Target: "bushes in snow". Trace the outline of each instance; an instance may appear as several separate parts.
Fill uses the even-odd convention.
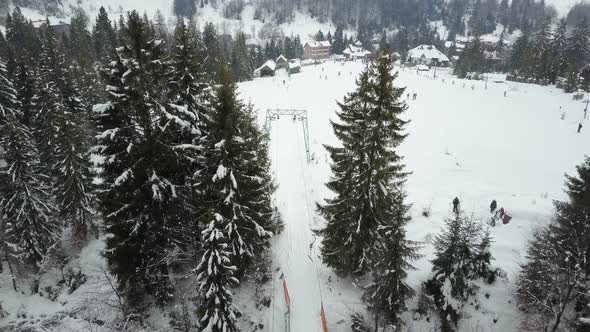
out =
[[[489,250],[491,242],[489,231],[482,231],[482,225],[471,216],[467,216],[460,209],[444,222],[446,226],[434,240],[435,258],[432,262],[433,266],[433,276],[424,283],[424,293],[432,298],[433,305],[440,317],[442,331],[455,331],[463,309],[469,298],[477,293],[478,289],[476,281],[482,279],[489,283],[495,281],[495,273],[490,269],[491,254]]]

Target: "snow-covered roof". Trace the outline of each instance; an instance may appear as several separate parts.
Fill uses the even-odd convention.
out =
[[[331,47],[331,43],[328,41],[310,41],[305,44],[306,45],[308,45],[313,48],[326,47]]]
[[[435,47],[431,45],[421,45],[413,49],[408,52],[408,56],[414,59],[424,58],[427,59],[437,59],[443,62],[448,62],[449,58]]]
[[[291,59],[290,61],[289,59],[288,65],[290,69],[296,68],[300,68],[301,66],[301,60],[297,59]]]
[[[61,20],[50,19],[48,17],[48,19],[33,21],[32,23],[35,28],[39,28],[45,24],[46,24],[49,19],[49,24],[51,26],[69,25],[70,24]]]
[[[368,55],[372,53],[368,51],[363,48],[362,45],[356,45],[356,43],[352,45],[349,45],[343,52],[343,53],[352,57],[364,57]]]
[[[259,68],[255,71],[260,71],[265,68],[267,68],[273,71],[276,69],[276,65],[275,61],[271,60],[268,60]]]
[[[275,62],[277,63],[282,62],[286,63],[287,62],[289,61],[282,55],[280,55],[276,60]]]

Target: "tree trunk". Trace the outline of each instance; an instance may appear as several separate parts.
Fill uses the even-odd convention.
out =
[[[375,326],[374,331],[377,332],[378,332],[378,325],[379,319],[379,315],[377,312],[375,315]]]
[[[570,285],[568,289],[568,291],[564,299],[563,303],[564,303],[562,307],[561,306],[560,311],[557,316],[556,321],[551,331],[556,332],[559,326],[564,312],[567,306],[570,301],[570,297],[574,287],[574,285]]]
[[[6,261],[9,268],[10,273],[14,290],[16,292],[17,292],[17,288],[16,281],[14,273],[11,262],[10,261],[8,258],[9,257],[6,257]],[[1,265],[1,261],[0,263]]]

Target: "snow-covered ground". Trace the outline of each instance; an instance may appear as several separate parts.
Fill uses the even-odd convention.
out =
[[[491,75],[485,90],[485,82],[457,80],[444,71],[439,71],[435,80],[432,72],[425,74],[406,69],[400,72],[397,86],[405,86],[410,94],[417,93],[418,99],[408,101],[409,108],[405,115],[411,122],[407,129],[410,135],[400,149],[411,175],[407,183],[408,201],[413,204],[412,214],[413,220],[408,229],[409,239],[424,242],[423,258],[415,264],[417,270],[410,273],[409,283],[416,288],[429,276],[433,250],[430,240],[439,232],[445,218],[450,212],[451,200],[457,195],[461,200],[463,209],[484,221],[489,218],[489,203],[495,198],[514,218],[509,225],[499,225],[492,229],[494,265],[507,271],[507,277],[490,286],[483,286],[479,296],[480,310],[467,310],[472,316],[462,322],[461,330],[518,331],[519,316],[513,299],[515,280],[524,257],[526,242],[534,228],[549,221],[552,213],[552,200],[565,198],[562,189],[564,172],[573,172],[574,166],[582,161],[585,154],[590,154],[590,128],[584,128],[581,134],[576,133],[578,123],[583,120],[584,104],[553,88],[524,84],[503,82],[502,76]],[[286,230],[274,240],[274,264],[276,268],[274,282],[273,331],[283,331],[285,306],[281,276],[286,278],[291,300],[291,331],[320,331],[319,307],[323,300],[330,330],[347,331],[349,312],[364,309],[354,280],[337,278],[318,258],[320,239],[314,240],[311,230],[323,227],[323,222],[315,210],[315,203],[332,194],[324,185],[330,176],[329,159],[321,144],[338,144],[329,121],[335,118],[336,102],[355,87],[355,78],[364,66],[360,63],[327,63],[319,66],[304,67],[301,74],[258,79],[240,85],[241,96],[259,109],[259,122],[264,123],[266,108],[303,109],[308,110],[312,152],[316,162],[306,163],[301,123],[285,116],[272,123],[270,149],[275,175],[280,185],[275,199],[286,221]],[[422,321],[413,321],[409,312],[405,317],[411,331],[430,331],[433,325]],[[430,218],[421,217],[421,210],[430,206],[432,214]],[[565,119],[561,120],[562,111],[566,113]]]

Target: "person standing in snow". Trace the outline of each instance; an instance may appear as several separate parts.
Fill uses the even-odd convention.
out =
[[[581,133],[581,130],[583,126],[582,123],[579,123],[578,129],[577,133]]]
[[[495,211],[497,207],[497,203],[496,200],[493,200],[490,205],[490,213],[494,213],[494,211]]]
[[[453,207],[453,211],[454,213],[458,213],[459,206],[460,202],[458,198],[459,197],[455,197],[453,201],[452,200]]]

